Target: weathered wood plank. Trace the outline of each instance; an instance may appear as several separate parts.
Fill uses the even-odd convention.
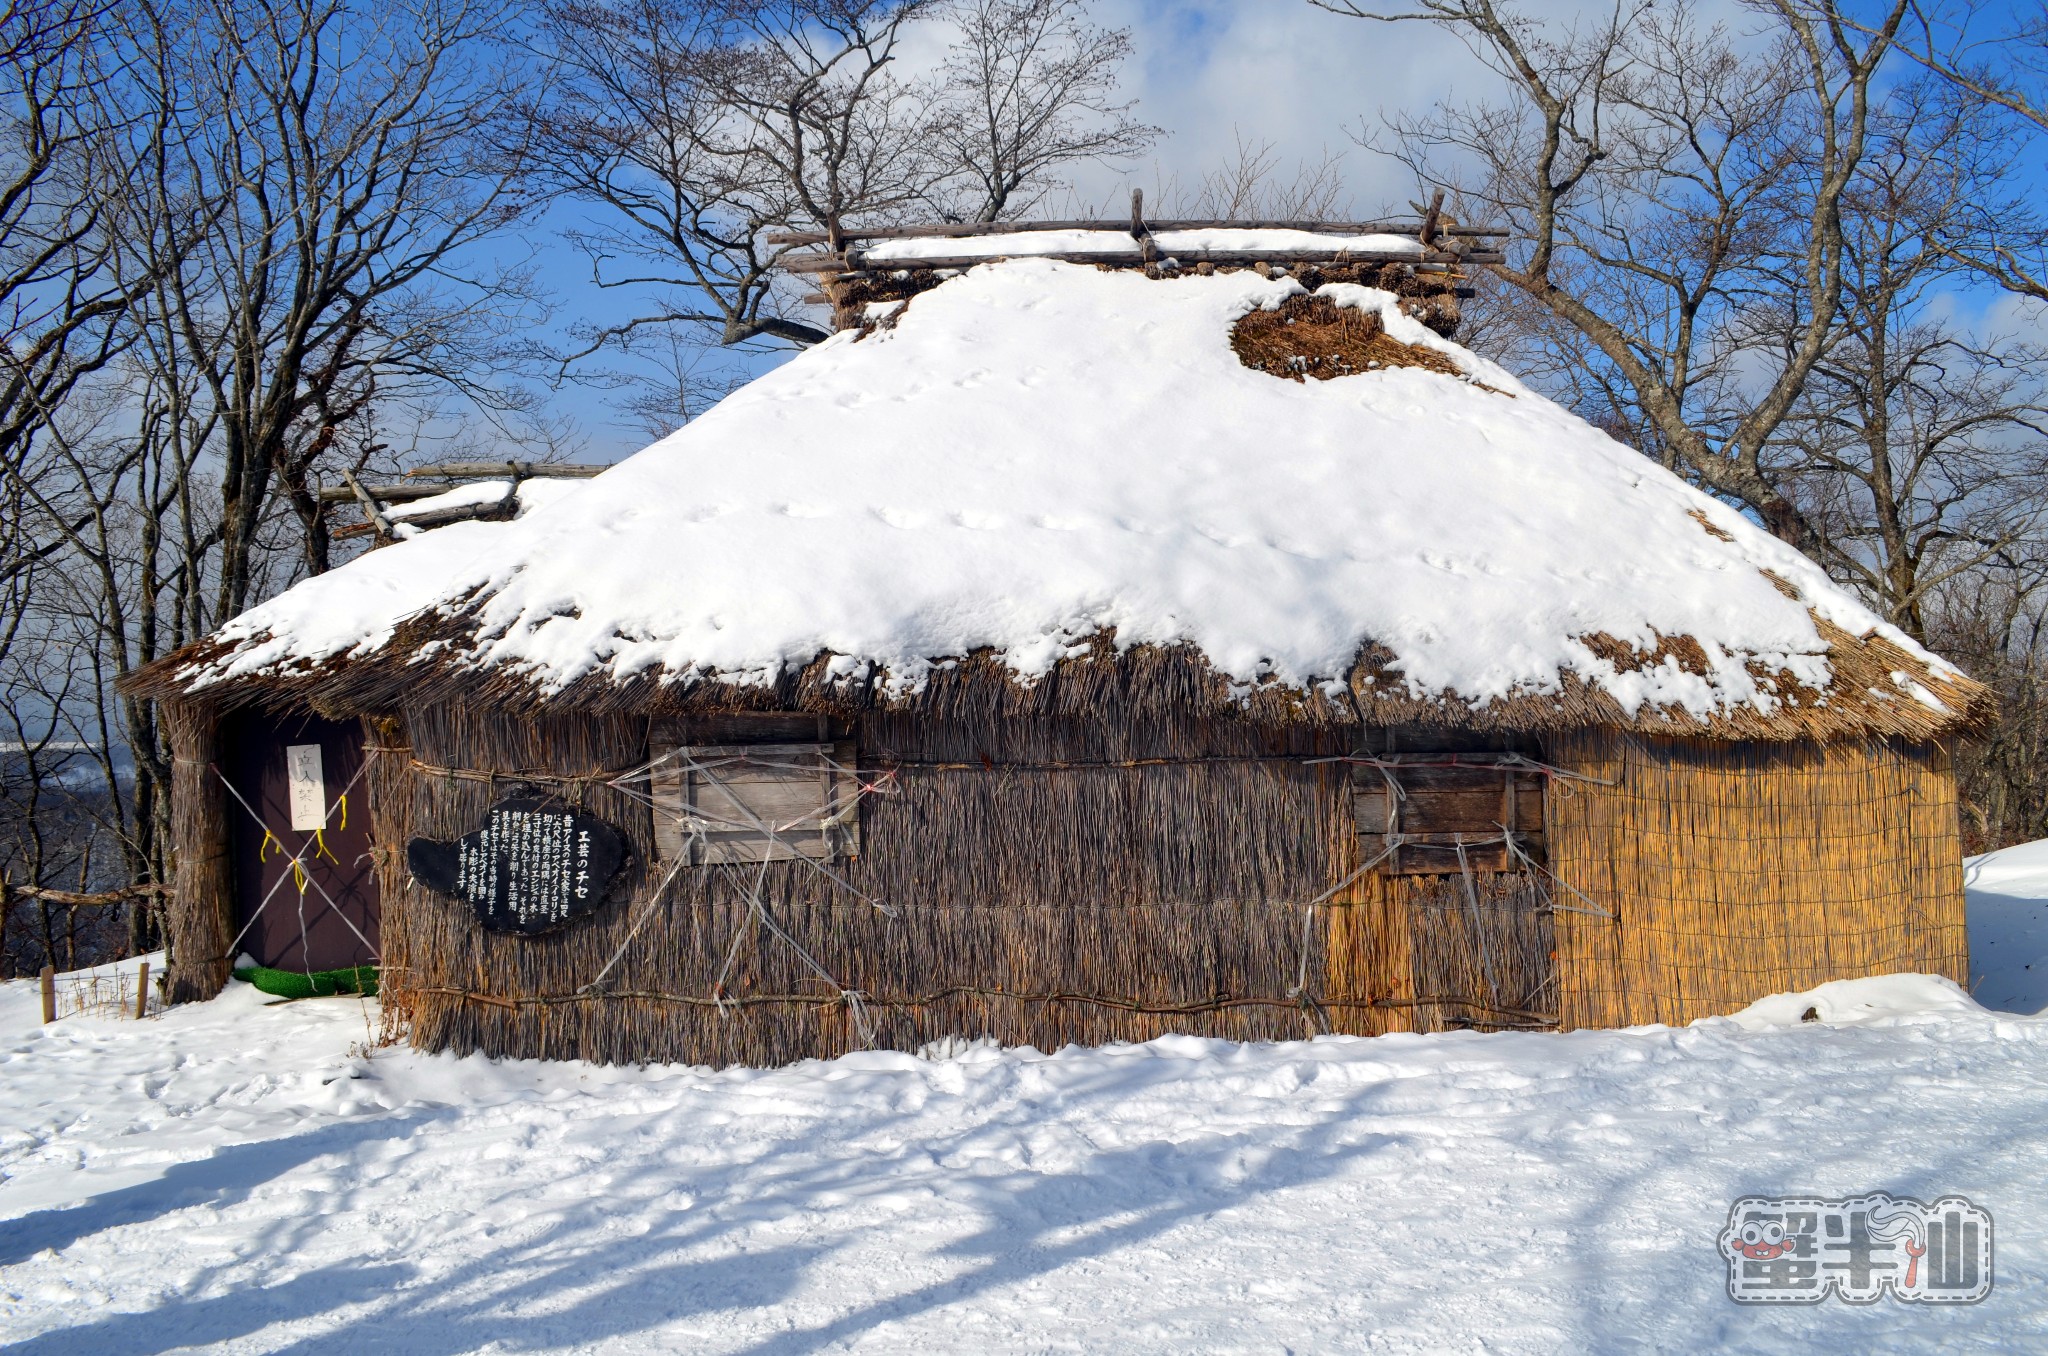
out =
[[[1520,866],[1499,838],[1504,829],[1514,832],[1518,846],[1533,859],[1542,860],[1545,788],[1543,774],[1514,766],[1505,754],[1497,761],[1480,754],[1462,754],[1452,763],[1449,755],[1418,752],[1403,758],[1353,766],[1353,809],[1361,851],[1368,860],[1384,851],[1390,832],[1399,835],[1401,844],[1377,869],[1388,876],[1449,873],[1460,870],[1458,847],[1462,841],[1466,866],[1475,871],[1511,871]]]
[[[1541,827],[1543,814],[1543,797],[1540,788],[1517,787],[1511,801],[1498,782],[1491,788],[1451,791],[1408,790],[1398,805],[1397,828],[1407,830],[1492,835],[1503,825]],[[1353,806],[1360,827],[1384,827],[1388,821],[1388,792],[1383,788],[1354,791]]]
[[[659,859],[693,865],[850,856],[858,853],[857,783],[851,771],[855,754],[852,743],[672,744],[655,735],[650,748],[656,759],[681,747],[688,757],[667,759],[651,770],[650,781],[656,812],[655,837]]]
[[[1451,834],[1411,835],[1378,869],[1379,874],[1391,876],[1450,874],[1460,871],[1456,840],[1463,835]],[[1515,871],[1523,869],[1496,834],[1493,843],[1472,843],[1468,837],[1464,845],[1467,865],[1475,872]],[[1525,855],[1540,863],[1546,859],[1543,835],[1516,833],[1517,845]],[[1358,845],[1365,861],[1377,856],[1386,847],[1383,835],[1360,833]]]

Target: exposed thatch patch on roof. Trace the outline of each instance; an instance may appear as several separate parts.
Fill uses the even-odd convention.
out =
[[[1158,282],[1255,270],[1263,276],[1290,276],[1311,294],[1327,284],[1350,284],[1381,289],[1397,296],[1402,311],[1445,339],[1454,337],[1461,323],[1459,291],[1464,278],[1453,273],[1418,273],[1408,264],[1327,262],[1283,269],[1201,265],[1193,269],[1163,270],[1155,264],[1138,271]],[[908,266],[892,272],[846,276],[825,285],[834,305],[835,329],[867,329],[870,304],[909,300],[937,287],[955,275],[925,267]],[[1118,265],[1098,264],[1093,267],[1102,272],[1134,271]]]
[[[1801,596],[1797,588],[1780,574],[1770,569],[1760,569],[1760,573],[1782,596],[1795,601],[1800,600]]]
[[[1598,657],[1622,672],[1640,672],[1672,662],[1682,671],[1704,677],[1712,674],[1713,668],[1702,646],[1691,636],[1667,636],[1656,632],[1656,644],[1650,651],[1644,651],[1614,637],[1596,632],[1580,637],[1582,643]]]
[[[1719,541],[1726,543],[1732,543],[1736,541],[1735,537],[1711,521],[1702,510],[1695,509],[1688,512],[1687,516],[1693,519],[1709,535]]]
[[[1572,728],[1615,727],[1645,734],[1765,740],[1817,740],[1877,736],[1926,741],[1981,727],[1994,713],[1991,691],[1967,676],[1944,674],[1881,635],[1855,636],[1814,613],[1814,622],[1827,648],[1834,681],[1820,691],[1753,658],[1745,665],[1760,689],[1774,701],[1770,710],[1737,706],[1704,717],[1679,706],[1646,706],[1630,712],[1606,690],[1572,672],[1561,673],[1555,693],[1521,695],[1477,705],[1454,696],[1416,697],[1407,692],[1397,671],[1380,670],[1369,657],[1354,674],[1352,685],[1361,715],[1370,724],[1443,723],[1482,729],[1545,731]],[[1691,673],[1708,668],[1705,653],[1691,637],[1660,637],[1654,650],[1645,653],[1612,638],[1595,635],[1580,639],[1608,662],[1634,671],[1668,661]],[[1922,700],[1915,688],[1940,701],[1941,710]]]
[[[1324,380],[1386,368],[1413,367],[1462,378],[1466,375],[1448,355],[1419,345],[1404,343],[1390,337],[1378,312],[1339,306],[1325,295],[1298,295],[1287,299],[1275,310],[1253,310],[1238,321],[1231,332],[1231,347],[1246,367],[1297,382],[1309,377]]]

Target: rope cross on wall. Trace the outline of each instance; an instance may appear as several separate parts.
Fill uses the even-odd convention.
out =
[[[262,842],[255,860],[270,861],[270,849],[273,845],[291,866],[291,882],[299,888],[299,945],[305,954],[307,969],[311,969],[311,942],[305,924],[305,887],[310,884],[322,900],[375,957],[378,943],[366,937],[334,897],[306,868],[324,856],[339,867],[342,862],[328,847],[328,822],[338,813],[340,820],[333,828],[348,828],[348,796],[369,764],[363,765],[330,807],[300,816],[305,794],[301,789],[301,778],[311,778],[316,786],[319,775],[319,745],[296,744],[287,750],[287,762],[293,777],[291,828],[310,834],[296,852],[290,852],[239,788],[218,768],[212,768],[223,786],[262,831]],[[256,905],[227,948],[228,955],[236,955],[236,949],[288,879],[282,875]]]
[[[246,955],[261,967],[310,975],[380,964],[379,913],[366,794],[367,759],[360,724],[244,710],[224,719],[218,757],[209,768],[233,806],[233,908],[224,957],[232,962]]]
[[[864,781],[857,773],[851,745],[830,743],[714,746],[671,745],[657,732],[656,747],[662,749],[648,764],[621,775],[607,784],[647,805],[654,815],[657,852],[668,868],[619,947],[584,992],[596,991],[627,951],[678,873],[689,866],[747,870],[746,921],[735,928],[710,997],[725,1011],[727,984],[749,937],[763,930],[785,944],[813,975],[839,994],[864,1045],[872,1044],[873,1034],[861,992],[843,983],[770,914],[765,897],[771,862],[794,861],[887,916],[895,917],[895,908],[864,893],[822,862],[859,854],[859,802],[866,796],[892,790],[890,774]]]

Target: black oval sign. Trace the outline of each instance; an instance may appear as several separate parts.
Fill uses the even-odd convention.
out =
[[[513,796],[491,807],[486,826],[451,843],[416,837],[407,844],[407,862],[413,876],[428,887],[466,900],[488,930],[531,936],[546,933],[587,915],[601,905],[611,882],[628,855],[621,834],[606,822],[561,803],[537,796]]]

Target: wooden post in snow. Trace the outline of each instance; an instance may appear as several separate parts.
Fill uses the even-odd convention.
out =
[[[56,1021],[55,971],[53,965],[45,964],[40,973],[40,979],[43,1023],[47,1025]]]
[[[149,962],[145,960],[140,963],[138,978],[138,988],[135,1005],[135,1017],[139,1020],[146,1017],[148,1001]]]

